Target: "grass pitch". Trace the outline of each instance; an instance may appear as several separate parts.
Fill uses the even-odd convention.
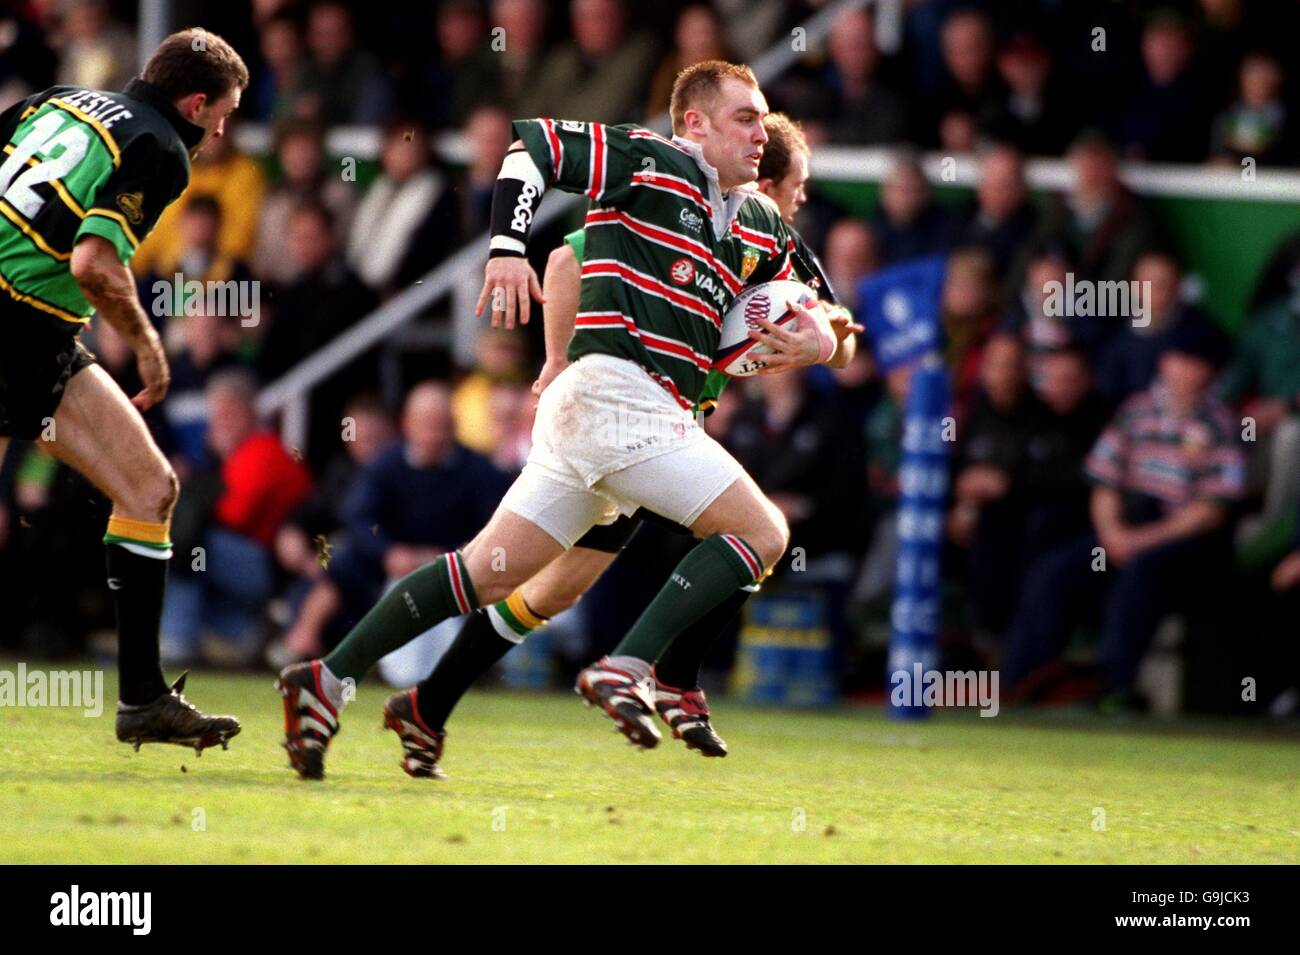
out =
[[[570,696],[472,692],[453,715],[444,766],[452,778],[444,782],[413,780],[401,773],[396,735],[379,727],[384,688],[366,683],[345,716],[322,783],[302,783],[292,774],[280,746],[280,701],[268,676],[234,676],[193,673],[188,696],[209,712],[235,712],[245,727],[227,753],[145,745],[138,754],[114,740],[111,701],[97,720],[68,709],[0,709],[0,862],[110,863],[775,862],[874,862],[1293,863],[1300,860],[1300,736],[1250,724],[1118,724],[1064,715],[983,719],[971,713],[945,714],[922,724],[892,722],[877,710],[796,713],[748,708],[719,699],[714,718],[733,751],[726,760],[706,760],[668,738],[653,752],[635,752],[612,732],[608,720]],[[115,700],[114,674],[108,674],[104,695]]]

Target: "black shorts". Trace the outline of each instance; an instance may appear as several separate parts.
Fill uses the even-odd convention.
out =
[[[617,554],[626,546],[643,521],[648,521],[676,533],[690,535],[691,531],[683,526],[644,509],[639,509],[630,516],[621,516],[611,524],[594,526],[576,542],[574,546],[587,548],[606,553]]]
[[[32,441],[39,437],[58,407],[70,377],[96,361],[93,354],[81,344],[78,336],[82,326],[69,324],[62,328],[47,316],[6,298],[0,298],[0,436]]]

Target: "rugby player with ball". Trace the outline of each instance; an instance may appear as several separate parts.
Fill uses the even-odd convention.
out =
[[[574,605],[612,563],[646,519],[687,535],[690,530],[641,510],[608,524],[595,526],[568,551],[502,601],[472,613],[430,675],[410,694],[424,733],[445,744],[445,724],[454,707],[473,682],[546,620]],[[711,724],[709,707],[700,682],[700,669],[712,646],[758,585],[741,587],[690,626],[667,648],[654,666],[654,707],[675,737],[706,757],[725,757],[729,748]],[[715,370],[709,373],[696,408],[697,416],[709,414],[729,379],[761,372],[762,351],[771,352],[760,333],[752,336],[744,313],[779,325],[800,314],[784,308],[785,298],[772,291],[820,297],[835,305],[835,294],[816,257],[791,228],[791,250],[795,280],[746,287],[724,317]],[[586,230],[573,231],[550,255],[543,280],[546,361],[533,389],[538,396],[568,364],[567,353],[579,308],[582,261]],[[805,201],[809,149],[800,129],[783,114],[772,113],[763,120],[767,138],[759,170],[758,189],[774,201],[787,225]],[[818,358],[833,367],[844,367],[853,357],[857,327],[843,308],[828,319],[814,313],[822,336]],[[412,768],[421,775],[440,776],[437,766],[416,762]],[[589,218],[587,228],[606,228],[608,220],[598,215]],[[785,316],[770,315],[779,307]],[[739,367],[748,360],[754,367]]]
[[[327,657],[286,668],[277,682],[284,700],[286,748],[292,765],[304,778],[322,778],[326,748],[338,729],[346,682],[360,680],[379,659],[442,620],[508,599],[517,588],[575,545],[591,528],[643,508],[687,527],[699,540],[613,653],[580,673],[577,687],[587,701],[600,707],[633,744],[649,748],[660,738],[654,723],[653,665],[677,636],[741,588],[763,578],[789,544],[786,520],[731,455],[703,431],[693,414],[719,343],[722,317],[745,285],[787,278],[793,273],[789,233],[774,203],[758,195],[755,183],[766,135],[767,104],[750,69],[708,60],[682,71],[674,85],[671,110],[675,135],[671,140],[639,127],[541,119],[514,122],[517,139],[506,156],[494,193],[490,252],[478,311],[490,305],[495,323],[527,319],[531,300],[542,301],[540,284],[525,256],[532,217],[548,187],[582,193],[614,220],[605,228],[589,230],[582,270],[581,303],[568,353],[571,363],[541,395],[529,461],[484,529],[470,542],[399,580]],[[417,693],[399,693],[385,704],[385,722],[401,736],[408,773],[434,775],[442,738],[418,716]],[[771,366],[812,362],[821,351],[813,313],[800,307],[805,317],[798,330],[770,328]],[[683,258],[703,276],[689,285],[674,279],[674,265]]]

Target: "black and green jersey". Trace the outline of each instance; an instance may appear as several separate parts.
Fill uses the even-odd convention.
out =
[[[833,288],[819,261],[797,230],[787,226],[789,234],[789,248],[794,277],[818,291],[819,297],[833,304],[839,304]],[[701,387],[694,410],[696,414],[708,414],[716,405],[730,377],[720,371],[710,370]],[[580,264],[584,259],[586,234],[585,229],[572,231],[562,240],[572,248]]]
[[[189,181],[189,150],[202,141],[203,129],[183,119],[168,100],[153,86],[136,79],[120,94],[69,86],[55,87],[26,99],[0,114],[0,139],[5,157],[0,165],[0,290],[56,322],[78,325],[86,323],[92,309],[70,271],[72,249],[79,237],[94,234],[111,242],[125,264],[169,204],[180,195]]]
[[[775,205],[751,186],[734,189],[724,198],[715,174],[694,142],[667,139],[641,127],[539,119],[516,121],[513,129],[550,185],[589,196],[593,204],[586,217],[580,305],[568,354],[571,360],[594,352],[635,360],[685,408],[694,408],[718,346],[722,315],[745,285],[789,277],[792,271],[788,232]]]

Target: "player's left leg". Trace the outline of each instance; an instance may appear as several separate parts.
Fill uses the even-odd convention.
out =
[[[120,685],[117,736],[128,742],[170,742],[201,747],[225,742],[239,732],[240,724],[232,717],[206,717],[181,697],[184,675],[169,689],[159,663],[158,632],[171,549],[169,523],[179,489],[177,478],[150,435],[140,414],[106,372],[79,350],[76,362],[82,366],[69,378],[53,419],[53,431],[47,445],[57,459],[80,473],[107,496],[113,505],[106,536],[108,582],[117,612]]]

